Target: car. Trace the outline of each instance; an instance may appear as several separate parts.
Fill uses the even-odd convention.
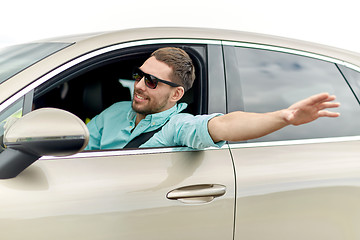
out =
[[[297,40],[261,34],[219,29],[162,27],[158,28],[144,28],[77,35],[44,40],[8,47],[0,50],[0,114],[2,145],[0,156],[0,224],[1,239],[85,239],[89,240],[102,239],[230,239],[265,239],[269,240],[290,239],[343,240],[358,239],[360,235],[360,123],[360,55],[349,51]],[[131,73],[133,67],[140,66],[154,50],[166,46],[183,48],[193,60],[197,76],[193,88],[187,92],[181,101],[188,103],[188,112],[194,114],[228,113],[233,111],[268,112],[286,108],[296,101],[321,92],[328,92],[337,96],[341,116],[337,118],[323,118],[302,126],[290,126],[261,138],[242,142],[227,142],[223,147],[198,150],[181,147],[118,149],[84,151],[90,135],[85,123],[115,102],[131,100],[133,88]]]

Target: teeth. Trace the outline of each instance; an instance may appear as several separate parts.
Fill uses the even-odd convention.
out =
[[[143,100],[144,98],[142,96],[138,95],[136,95],[136,97]]]

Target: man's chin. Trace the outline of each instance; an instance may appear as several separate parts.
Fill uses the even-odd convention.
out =
[[[140,107],[135,104],[134,103],[133,101],[132,106],[133,111],[134,111],[139,114],[148,115],[146,114],[151,114],[151,113],[150,111]]]

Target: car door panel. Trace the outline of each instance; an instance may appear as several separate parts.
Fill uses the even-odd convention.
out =
[[[303,53],[280,48],[274,51],[267,46],[257,46],[253,48],[242,47],[226,46],[224,50],[227,81],[229,111],[242,110],[253,112],[270,112],[286,108],[297,101],[323,91],[327,91],[336,95],[341,104],[338,110],[342,115],[338,118],[323,118],[303,126],[290,126],[258,139],[253,139],[243,143],[229,143],[234,162],[237,182],[237,190],[235,239],[334,239],[358,239],[360,234],[357,224],[360,219],[360,209],[355,199],[359,198],[360,157],[359,144],[360,127],[359,122],[354,120],[360,117],[359,104],[335,63],[321,58],[308,57],[307,53]]]
[[[360,195],[360,165],[359,140],[350,142],[318,143],[282,146],[254,147],[233,147],[231,151],[234,157],[237,176],[237,206],[235,239],[318,239],[358,239],[360,235],[358,224],[360,220],[360,208],[358,202]]]
[[[50,236],[54,239],[71,239],[75,235],[79,239],[197,239],[232,239],[233,229],[235,188],[232,161],[227,148],[216,150],[161,153],[147,153],[141,150],[139,154],[112,154],[101,157],[101,152],[79,154],[75,157],[44,159],[39,160],[14,179],[0,180],[1,197],[0,208],[0,228],[3,239],[46,239]],[[208,202],[193,201],[189,203],[177,200],[168,199],[167,194],[175,189],[192,186],[206,185],[216,184],[226,186],[226,193]]]

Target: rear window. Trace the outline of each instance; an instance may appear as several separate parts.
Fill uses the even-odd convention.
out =
[[[289,126],[266,136],[248,142],[275,141],[309,139],[335,137],[360,136],[360,108],[357,100],[337,67],[334,63],[292,54],[259,49],[255,49],[238,47],[232,48],[226,48],[228,90],[228,96],[230,97],[229,106],[230,111],[242,110],[248,112],[258,112],[262,113],[276,111],[280,109],[284,109],[296,102],[312,95],[323,92],[328,92],[337,96],[337,101],[341,103],[340,107],[334,110],[342,115],[338,118],[322,118],[310,123],[299,126]],[[358,81],[359,79],[354,72],[354,81]]]
[[[11,46],[0,50],[0,84],[33,64],[50,55],[72,44],[70,43],[30,43],[26,44]]]

